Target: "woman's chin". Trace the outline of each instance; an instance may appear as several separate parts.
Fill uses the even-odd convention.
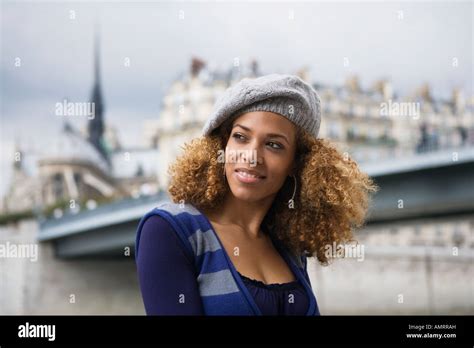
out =
[[[248,188],[236,187],[238,188],[231,189],[231,191],[234,197],[239,200],[244,201],[251,203],[250,202],[258,201],[262,199],[262,195],[254,188]]]

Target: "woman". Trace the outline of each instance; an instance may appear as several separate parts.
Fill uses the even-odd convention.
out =
[[[306,256],[315,256],[321,264],[328,265],[327,247],[352,241],[352,229],[364,223],[369,201],[369,192],[378,189],[369,177],[360,171],[354,160],[346,158],[327,141],[317,138],[321,120],[320,98],[312,87],[297,76],[271,74],[254,79],[246,78],[225,91],[203,129],[203,135],[185,145],[183,154],[169,167],[170,183],[168,190],[173,202],[163,203],[142,218],[137,231],[136,256],[140,286],[147,314],[196,315],[320,315],[306,267]]]

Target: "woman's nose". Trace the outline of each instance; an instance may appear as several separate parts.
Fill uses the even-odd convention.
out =
[[[263,157],[261,156],[259,156],[259,152],[258,149],[253,149],[245,152],[245,162],[250,164],[251,166],[255,166],[258,164],[262,164],[263,162]]]
[[[245,147],[241,153],[241,160],[245,163],[251,163],[249,164],[255,166],[258,164],[263,163],[262,151],[261,146],[257,141],[252,141],[247,143]]]

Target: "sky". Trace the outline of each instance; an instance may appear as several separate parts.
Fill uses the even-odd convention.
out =
[[[436,98],[449,98],[453,87],[459,87],[468,95],[473,95],[473,2],[434,1],[412,2],[262,2],[237,1],[231,2],[202,1],[198,2],[93,2],[35,1],[19,2],[1,1],[1,83],[0,128],[1,163],[0,194],[4,193],[10,179],[14,142],[18,140],[25,150],[47,151],[48,141],[59,133],[64,118],[54,114],[54,106],[65,98],[78,102],[89,102],[93,80],[93,53],[95,27],[100,37],[101,72],[106,122],[118,128],[120,140],[126,146],[143,146],[143,120],[158,119],[162,97],[172,82],[190,66],[191,57],[197,56],[218,69],[229,69],[237,56],[243,65],[256,58],[262,73],[296,73],[301,67],[308,67],[313,82],[340,86],[349,75],[357,73],[364,89],[369,87],[378,79],[388,77],[398,95],[410,94],[423,83],[429,83]],[[84,127],[86,118],[67,119],[78,128]],[[126,58],[130,59],[130,67],[123,66]],[[350,63],[344,66],[344,57]],[[459,64],[453,66],[454,57]]]

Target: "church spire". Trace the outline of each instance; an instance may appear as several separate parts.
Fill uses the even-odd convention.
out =
[[[95,73],[94,75],[96,84],[100,84],[100,38],[98,33],[97,31],[93,34],[95,35],[94,40],[94,65]]]
[[[104,133],[105,129],[104,124],[104,106],[101,87],[100,64],[100,40],[98,30],[95,30],[94,37],[94,83],[91,97],[95,112],[94,114],[94,118],[88,121],[88,140],[97,150],[102,156],[109,166],[110,164],[110,160],[104,140]]]

